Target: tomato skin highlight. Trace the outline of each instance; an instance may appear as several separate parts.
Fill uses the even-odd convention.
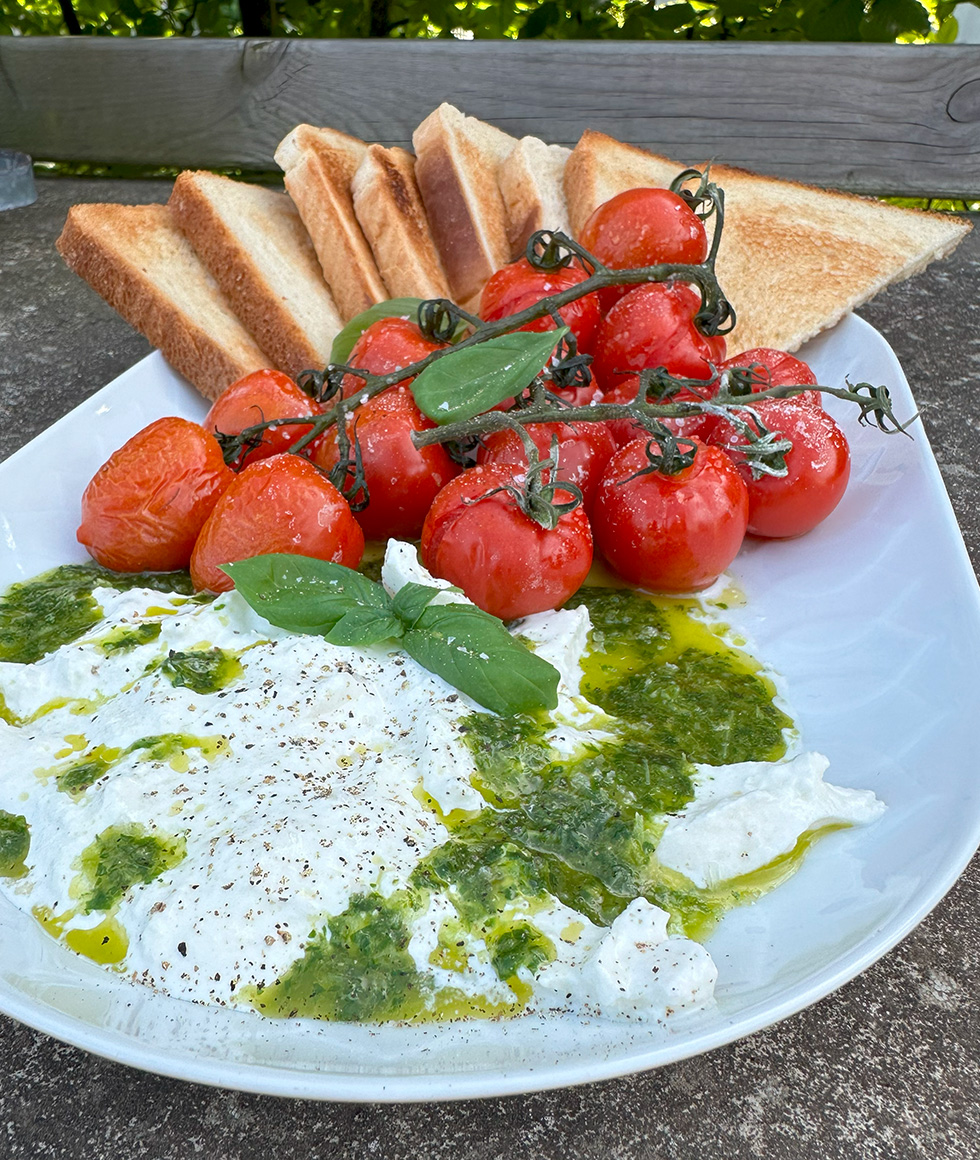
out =
[[[119,572],[170,571],[187,567],[195,541],[218,499],[236,477],[225,464],[219,444],[202,426],[179,417],[166,417],[149,424],[109,457],[87,486],[81,500],[81,521],[76,537],[99,564]]]
[[[708,243],[704,225],[683,198],[667,189],[650,187],[628,190],[616,195],[596,209],[580,230],[578,241],[606,266],[613,269],[649,266],[662,263],[702,264],[708,254]],[[604,313],[637,284],[608,288],[599,293]]]
[[[457,585],[474,604],[500,619],[511,620],[558,607],[580,587],[592,564],[592,538],[589,522],[581,505],[562,516],[555,530],[547,530],[528,517],[507,492],[488,493],[509,483],[524,484],[524,476],[510,465],[479,465],[454,478],[437,496],[427,516],[421,536],[421,556],[424,566],[434,575]],[[558,492],[559,502],[570,497]]]
[[[347,365],[378,375],[384,375],[420,361],[436,350],[444,349],[447,344],[436,343],[425,338],[417,324],[408,318],[392,317],[380,319],[364,330],[355,344],[347,361]],[[357,393],[364,385],[363,379],[348,373],[342,380],[342,394],[345,399]],[[407,385],[411,380],[407,379],[394,385],[399,387]]]
[[[368,539],[383,540],[389,537],[414,539],[419,536],[427,512],[438,491],[462,470],[440,444],[416,449],[411,440],[412,432],[435,428],[435,424],[420,412],[408,387],[383,392],[355,410],[347,419],[348,434],[353,442],[355,431],[361,448],[364,475],[370,499],[368,506],[354,516]],[[329,471],[339,460],[337,431],[331,427],[313,456],[314,463]],[[353,483],[353,475],[348,473],[347,484]]]
[[[206,431],[235,435],[255,424],[275,419],[314,416],[321,413],[321,409],[289,376],[277,370],[268,369],[253,372],[229,386],[214,403],[203,421]],[[300,438],[310,430],[309,425],[291,424],[263,431],[261,444],[235,463],[238,468],[267,457],[285,452]]]
[[[554,295],[586,280],[589,274],[579,265],[574,264],[552,271],[536,270],[524,257],[494,272],[481,294],[479,315],[485,321],[495,321],[533,306],[543,298]],[[589,294],[561,308],[559,315],[574,335],[580,352],[590,352],[601,315],[599,299],[596,294]],[[525,325],[520,330],[541,332],[557,328],[554,319],[548,314]]]
[[[602,472],[617,447],[606,423],[592,422],[576,423],[530,423],[524,429],[532,439],[542,460],[550,457],[552,436],[558,439],[559,465],[557,480],[574,483],[581,489],[586,513],[591,511]],[[507,430],[493,433],[485,437],[477,455],[478,463],[511,464],[522,470],[527,469],[527,459],[523,443],[516,431]]]
[[[696,591],[710,585],[732,563],[743,541],[748,522],[749,501],[746,486],[739,473],[722,451],[695,441],[696,452],[693,464],[672,477],[655,472],[637,475],[648,464],[646,449],[649,439],[638,439],[620,449],[610,462],[600,484],[592,523],[597,547],[613,569],[628,582],[639,587],[664,592]]]
[[[850,476],[850,453],[846,437],[831,416],[824,410],[793,399],[767,399],[753,405],[768,430],[784,435],[792,444],[792,449],[784,455],[788,473],[785,477],[763,476],[753,480],[743,454],[734,449],[745,441],[742,435],[722,420],[712,440],[730,456],[746,482],[750,506],[748,528],[750,534],[765,538],[793,538],[807,533],[829,516],[843,497]],[[751,415],[742,416],[751,422]]]
[[[712,366],[724,361],[726,350],[725,340],[722,336],[709,337],[700,333],[693,322],[701,301],[698,293],[683,283],[656,283],[637,287],[624,296],[607,314],[600,325],[596,338],[592,370],[602,390],[607,393],[624,378],[645,368],[663,366],[674,376],[693,379],[709,379]]]
[[[345,499],[313,464],[297,455],[288,454],[261,460],[243,469],[223,494],[202,529],[190,559],[191,578],[197,588],[220,592],[233,588],[232,579],[219,569],[221,565],[272,552],[305,555],[357,568],[363,554],[364,536]]]

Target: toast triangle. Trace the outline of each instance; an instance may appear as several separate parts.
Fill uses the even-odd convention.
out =
[[[368,243],[357,221],[351,190],[353,178],[367,151],[365,142],[336,130],[301,124],[289,133],[276,150],[275,159],[284,171],[284,183],[296,206],[313,243],[325,278],[344,322],[389,296]]]
[[[463,304],[478,294],[490,276],[510,260],[511,250],[508,238],[506,209],[497,181],[497,170],[516,143],[516,139],[495,127],[465,115],[451,105],[443,103],[419,125],[412,137],[416,155],[416,176],[435,242],[455,300]]]
[[[790,352],[892,283],[910,276],[951,251],[972,227],[957,217],[909,209],[713,164],[710,177],[725,191],[725,224],[716,267],[719,282],[735,308],[738,322],[728,340],[730,352],[770,346]],[[590,130],[584,133],[566,165],[564,180],[573,232],[578,233],[594,209],[614,195],[630,188],[667,185],[684,166]]]
[[[223,295],[164,205],[83,204],[72,207],[56,246],[70,268],[88,282],[116,311],[163,353],[164,357],[207,398],[213,400],[230,384],[253,371],[275,365],[238,320]]]
[[[499,167],[497,176],[506,211],[508,239],[513,259],[523,255],[529,237],[539,229],[559,230],[566,233],[571,231],[563,185],[563,172],[571,151],[561,146],[547,144],[534,136],[525,136],[518,141]]]
[[[451,296],[450,287],[438,255],[415,176],[415,159],[408,151],[398,148],[386,148],[377,144],[369,146],[352,182],[353,204],[359,223],[368,240],[390,297],[447,298]]]
[[[209,173],[185,171],[177,177],[168,203],[174,218],[227,298],[242,323],[279,368],[294,377],[305,369],[322,369],[329,361],[332,342],[342,325],[336,307],[325,282],[312,243],[288,194]]]

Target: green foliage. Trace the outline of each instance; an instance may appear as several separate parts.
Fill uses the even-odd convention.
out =
[[[793,41],[950,42],[956,37],[955,0],[399,0],[135,0],[133,0],[0,0],[0,34],[55,35],[77,31],[89,35],[198,36],[274,35],[331,38],[379,36],[397,38],[418,37],[676,40],[782,40]]]

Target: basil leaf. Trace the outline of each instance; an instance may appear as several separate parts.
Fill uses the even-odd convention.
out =
[[[363,647],[401,636],[404,630],[402,621],[383,608],[357,606],[346,612],[325,635],[325,639],[331,644],[351,647]]]
[[[438,675],[486,708],[501,715],[533,712],[543,708],[549,710],[557,706],[558,671],[511,636],[498,619],[469,604],[446,604],[426,607],[415,626],[405,632],[400,644],[410,656],[429,671]]]
[[[432,599],[445,589],[413,582],[408,582],[401,587],[392,599],[392,610],[408,628],[412,628]]]
[[[557,343],[568,331],[567,326],[544,332],[519,331],[473,345],[440,357],[417,376],[411,387],[416,402],[422,412],[439,425],[471,418],[488,410],[502,401],[523,391],[546,364]]]
[[[385,318],[408,316],[412,321],[416,321],[418,309],[422,299],[411,297],[400,297],[376,304],[352,318],[334,338],[330,355],[330,363],[346,363],[359,337],[373,323]]]
[[[363,575],[341,565],[304,556],[278,553],[259,556],[223,566],[222,570],[231,577],[241,595],[257,613],[274,625],[299,633],[326,634],[348,613],[360,607],[370,608],[390,616],[390,599],[383,588]]]

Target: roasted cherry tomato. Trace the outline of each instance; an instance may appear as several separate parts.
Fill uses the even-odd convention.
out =
[[[220,495],[236,476],[225,464],[217,440],[200,425],[176,416],[153,421],[114,453],[90,481],[82,497],[82,518],[76,536],[98,563],[119,572],[166,571],[186,568],[197,536]]]
[[[347,365],[368,371],[377,375],[384,375],[420,361],[436,350],[443,349],[446,344],[435,343],[427,339],[414,321],[399,316],[379,320],[371,325],[360,335],[347,361]],[[343,396],[348,397],[356,393],[363,385],[363,379],[349,374],[344,376],[342,387]],[[407,385],[407,380],[396,385]]]
[[[389,537],[414,539],[419,536],[425,516],[437,492],[461,470],[441,445],[431,445],[417,450],[411,440],[412,432],[434,428],[435,424],[420,413],[408,388],[384,391],[356,409],[347,419],[347,430],[353,446],[355,434],[360,446],[365,480],[369,496],[368,506],[354,515],[367,538],[381,540]],[[312,458],[318,465],[329,471],[339,460],[337,430],[331,428]],[[353,482],[353,474],[348,474],[348,486]]]
[[[220,570],[220,565],[270,553],[293,553],[335,562],[355,569],[360,562],[364,546],[364,536],[342,495],[311,462],[297,455],[287,454],[258,461],[244,469],[224,492],[201,531],[190,559],[191,577],[196,587],[218,592],[232,588],[231,578]]]
[[[648,439],[638,439],[619,450],[610,462],[601,481],[593,515],[593,529],[597,548],[615,571],[634,586],[665,592],[697,591],[711,584],[734,559],[746,533],[749,503],[746,486],[732,462],[719,449],[694,441],[696,450],[693,464],[673,476],[654,471],[641,474],[649,465],[647,453]]]
[[[718,366],[719,372],[739,368],[753,370],[753,392],[763,390],[771,386],[808,386],[817,384],[817,378],[806,363],[786,352],[769,348],[754,348],[733,356]],[[791,398],[822,408],[822,400],[820,391],[805,391]]]
[[[793,445],[785,455],[788,475],[781,477],[766,475],[754,480],[743,454],[735,449],[745,443],[745,436],[722,420],[712,440],[729,453],[746,481],[750,505],[748,532],[764,538],[790,538],[805,534],[827,517],[836,507],[843,496],[850,475],[850,455],[846,438],[836,423],[826,411],[792,399],[766,399],[753,406],[768,430],[784,435]],[[744,417],[755,425],[747,412]]]
[[[556,294],[586,280],[588,275],[580,265],[571,265],[552,271],[537,271],[524,257],[496,271],[481,292],[480,317],[487,321],[495,321],[533,306],[543,298]],[[594,294],[589,294],[563,307],[559,312],[561,318],[574,334],[579,351],[590,352],[601,312],[598,297]],[[520,328],[526,331],[545,331],[556,327],[555,321],[549,314]]]
[[[277,370],[257,370],[230,385],[214,403],[202,423],[207,431],[235,435],[256,424],[276,419],[319,415],[321,409],[289,376]],[[310,430],[308,425],[290,424],[264,430],[258,445],[237,459],[235,466],[239,468],[256,460],[287,451],[299,438]]]
[[[657,283],[640,286],[631,291],[612,308],[600,324],[596,339],[593,372],[604,393],[609,392],[623,377],[647,367],[663,366],[674,376],[693,379],[709,379],[712,367],[725,359],[725,341],[723,337],[707,337],[697,329],[694,319],[700,305],[700,296],[689,286],[682,283]]]
[[[606,424],[595,422],[573,423],[534,423],[526,425],[525,430],[532,439],[542,460],[551,456],[553,438],[557,440],[559,461],[557,479],[573,483],[581,489],[586,513],[591,511],[600,477],[615,449],[615,444]],[[523,442],[514,430],[504,430],[485,437],[477,457],[479,463],[504,463],[527,468],[527,458]]]
[[[432,574],[455,583],[479,607],[505,621],[558,607],[580,587],[592,563],[592,538],[588,520],[581,505],[561,516],[557,527],[549,531],[525,514],[505,487],[524,484],[524,476],[509,465],[478,465],[452,480],[435,499],[424,524],[421,540],[422,562]],[[571,498],[559,491],[558,502]]]
[[[665,188],[636,188],[617,195],[597,208],[582,228],[578,239],[585,248],[610,269],[624,269],[667,263],[701,264],[707,256],[708,244],[704,225],[683,198]],[[603,289],[599,294],[603,311],[608,311],[632,286]]]

